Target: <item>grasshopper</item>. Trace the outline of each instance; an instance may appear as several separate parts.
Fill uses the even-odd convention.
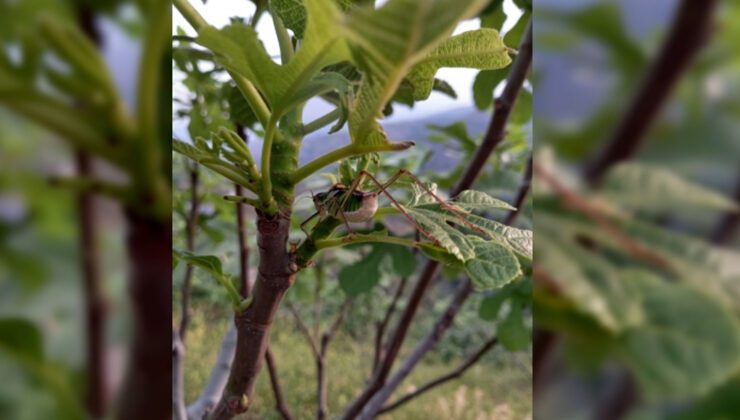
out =
[[[481,229],[471,224],[465,218],[465,212],[461,209],[451,205],[436,195],[432,190],[409,171],[401,169],[384,183],[379,182],[375,177],[365,170],[360,171],[350,186],[339,184],[333,185],[328,191],[315,194],[312,197],[316,212],[303,222],[300,227],[306,235],[310,236],[304,227],[312,220],[317,217],[321,218],[332,217],[344,222],[350,235],[354,233],[348,223],[362,222],[370,220],[374,217],[378,209],[378,198],[381,193],[385,194],[391,202],[412,224],[422,235],[437,245],[439,241],[418,224],[387,190],[393,184],[403,176],[407,177],[438,202],[442,208],[458,216],[464,224],[475,230]],[[366,179],[377,187],[377,191],[363,191],[361,187]]]

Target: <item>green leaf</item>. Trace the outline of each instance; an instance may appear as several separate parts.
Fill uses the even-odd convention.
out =
[[[303,0],[271,0],[271,6],[273,10],[283,21],[286,28],[291,29],[294,33],[296,38],[303,39],[306,26],[306,8]],[[334,0],[334,3],[343,10],[348,10],[355,3],[359,2],[355,0]]]
[[[423,229],[439,242],[439,244],[460,261],[465,262],[474,258],[476,254],[474,245],[469,238],[476,238],[471,235],[466,235],[462,232],[447,224],[447,220],[443,214],[430,210],[419,208],[406,208],[409,214]]]
[[[33,323],[25,319],[19,318],[0,318],[0,351],[13,354],[17,357],[23,357],[35,363],[41,363],[43,358],[43,350],[41,333]]]
[[[57,364],[45,360],[43,354],[43,344],[41,332],[34,324],[27,320],[19,318],[0,318],[0,356],[7,356],[21,367],[55,398],[57,409],[55,417],[65,420],[75,420],[85,418],[83,409],[71,383],[69,372]]]
[[[485,290],[502,287],[522,274],[521,268],[515,255],[506,247],[496,242],[490,241],[485,241],[477,237],[470,236],[469,240],[474,246],[475,258],[465,261],[465,270],[477,290]]]
[[[481,27],[486,28],[490,28],[500,30],[507,18],[503,8],[503,0],[495,0],[490,2],[484,11],[480,14],[481,23]]]
[[[251,81],[262,92],[274,113],[280,116],[295,103],[295,95],[324,67],[347,59],[349,54],[339,28],[340,13],[330,0],[304,0],[308,13],[308,24],[304,41],[291,61],[283,66],[272,61],[259,40],[255,31],[247,25],[236,23],[219,30],[212,27],[204,27],[199,31],[198,42],[215,53],[220,64]]]
[[[514,305],[505,320],[498,325],[496,333],[499,340],[504,347],[510,351],[519,351],[524,350],[528,347],[531,340],[531,332],[524,322],[522,310],[522,305]]]
[[[604,328],[613,333],[624,331],[627,327],[639,324],[643,318],[642,308],[637,300],[634,290],[622,281],[619,271],[604,260],[596,253],[585,251],[573,242],[554,239],[548,231],[542,231],[535,242],[537,257],[537,264],[542,270],[550,275],[563,295],[567,297],[583,313],[592,316]],[[558,225],[544,219],[539,219],[544,227]],[[568,233],[560,231],[558,237],[565,237]]]
[[[411,249],[398,245],[384,244],[385,252],[391,256],[392,266],[395,274],[400,277],[408,277],[414,274],[417,266],[417,261],[416,256]]]
[[[478,30],[466,32],[450,38],[443,42],[423,59],[414,66],[407,77],[414,88],[414,100],[422,100],[428,98],[432,90],[435,74],[441,67],[460,67],[490,70],[504,68],[511,63],[507,48],[496,29],[483,28]]]
[[[505,44],[513,47],[514,48],[518,48],[527,26],[531,18],[531,13],[528,11],[521,15],[515,26],[508,31],[504,36],[503,40]]]
[[[620,355],[630,368],[648,399],[684,398],[702,395],[729,379],[740,367],[740,326],[731,313],[715,300],[700,291],[684,285],[666,282],[646,272],[633,271],[621,279],[638,289],[645,317],[642,324],[626,332],[622,338]]]
[[[363,75],[357,98],[352,107],[349,120],[350,135],[354,144],[386,144],[389,140],[376,120],[395,93],[404,77],[412,67],[450,35],[459,21],[474,16],[485,4],[485,0],[390,0],[379,9],[359,8],[351,12],[344,26],[353,59]]]
[[[717,192],[697,183],[685,179],[668,169],[648,164],[634,163],[624,163],[617,166],[609,172],[603,182],[602,191],[603,197],[616,205],[637,210],[662,211],[673,211],[687,207],[736,212],[740,211],[740,206],[733,200]]]
[[[435,245],[427,242],[420,243],[420,249],[425,256],[430,259],[441,263],[446,266],[458,266],[462,267],[461,263],[455,256],[450,253],[445,249]]]
[[[224,85],[224,95],[229,105],[230,120],[245,127],[252,128],[256,125],[258,121],[256,115],[251,107],[242,94],[234,84]]]
[[[381,278],[381,265],[386,257],[386,253],[382,248],[373,246],[372,251],[356,263],[345,266],[338,273],[339,284],[342,290],[350,296],[356,296],[370,291],[378,284]]]
[[[481,319],[488,320],[496,320],[503,304],[510,297],[510,289],[504,287],[501,291],[484,299],[481,303],[479,309],[479,315]]]
[[[516,210],[514,207],[502,200],[493,197],[483,192],[472,190],[463,191],[450,201],[452,203],[466,210],[490,210],[495,209]]]
[[[487,109],[492,105],[493,101],[494,90],[499,83],[505,79],[508,73],[506,70],[501,69],[497,70],[485,70],[480,72],[476,77],[473,86],[474,100],[477,108],[483,110]]]
[[[232,304],[237,308],[241,302],[241,297],[239,293],[236,289],[232,281],[232,277],[228,274],[223,272],[222,264],[218,257],[210,255],[197,255],[188,251],[180,250],[174,250],[173,253],[181,260],[191,265],[202,269],[209,273],[226,291]]]
[[[476,215],[471,214],[466,216],[466,220],[485,231],[491,239],[497,239],[504,244],[509,246],[512,250],[526,258],[531,260],[533,255],[533,232],[529,230],[525,230],[512,227],[496,221],[487,219]]]

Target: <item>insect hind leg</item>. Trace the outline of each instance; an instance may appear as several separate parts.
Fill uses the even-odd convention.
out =
[[[425,192],[431,196],[434,200],[438,202],[441,208],[448,211],[457,217],[461,223],[473,231],[486,235],[488,234],[482,229],[466,219],[466,213],[457,208],[441,198],[424,183],[420,180],[412,173],[405,169],[401,169],[382,186],[386,188],[398,180],[401,176],[405,176],[409,178]]]
[[[381,183],[369,173],[363,170],[359,174],[357,179],[353,182],[353,186],[359,185],[365,176],[374,184],[378,187],[381,192],[387,196],[392,203],[414,226],[421,233],[428,239],[437,245],[440,242],[416,222],[392,195],[387,192],[386,188],[398,179],[401,175],[401,170],[393,176],[384,184]]]

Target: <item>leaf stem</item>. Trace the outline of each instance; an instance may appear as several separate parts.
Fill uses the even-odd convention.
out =
[[[286,65],[293,57],[294,51],[291,38],[280,16],[270,8],[270,12],[273,22],[279,45],[281,56],[281,61],[282,65]]]
[[[353,234],[335,238],[319,240],[315,241],[316,247],[319,251],[327,248],[345,246],[350,244],[367,243],[384,243],[400,245],[408,247],[419,247],[420,242],[408,239],[385,235],[365,234]]]
[[[341,110],[337,108],[303,126],[301,131],[304,136],[316,131],[330,124],[338,119],[341,115]]]
[[[178,10],[193,28],[198,31],[203,27],[208,25],[206,21],[198,12],[187,0],[174,0],[173,3]]]
[[[325,167],[335,162],[345,158],[376,152],[395,151],[405,150],[415,145],[410,140],[403,142],[389,142],[384,144],[366,145],[358,145],[353,143],[323,155],[316,159],[297,169],[290,177],[291,183],[296,184]]]
[[[260,208],[262,204],[260,200],[247,197],[243,196],[233,195],[227,195],[222,197],[223,199],[230,202],[246,204],[250,205],[256,208]]]

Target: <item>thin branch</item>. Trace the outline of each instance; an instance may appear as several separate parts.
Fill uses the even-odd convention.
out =
[[[337,317],[328,330],[321,335],[319,353],[316,359],[317,371],[317,420],[325,420],[328,415],[328,405],[327,400],[328,392],[327,388],[328,384],[326,372],[326,355],[330,342],[340,328],[353,301],[353,298],[346,298],[341,308]]]
[[[86,335],[87,371],[88,377],[86,396],[86,402],[89,415],[96,418],[102,418],[106,414],[108,402],[107,388],[106,383],[107,373],[105,361],[105,325],[107,316],[106,301],[103,292],[101,273],[101,261],[99,251],[96,210],[94,198],[90,192],[81,192],[77,198],[78,222],[80,237],[81,265],[83,281],[86,328]],[[85,152],[79,151],[75,154],[78,173],[83,176],[92,176],[92,157]]]
[[[516,210],[509,212],[503,223],[510,226],[521,211],[524,204],[524,201],[531,187],[532,174],[533,170],[533,157],[531,153],[529,154],[525,171],[524,180],[521,184],[514,203],[513,206]]]
[[[504,91],[495,103],[494,113],[483,143],[476,152],[470,165],[454,190],[452,196],[471,187],[485,165],[494,149],[505,138],[505,129],[514,104],[528,75],[532,59],[532,24],[530,20],[525,35],[519,47],[519,53],[516,57],[509,73]],[[413,319],[425,293],[440,268],[439,264],[430,260],[426,265],[403,313],[390,342],[386,354],[369,384],[358,398],[350,405],[342,417],[343,420],[354,419],[376,392],[382,388],[399,353]]]
[[[419,362],[433,347],[437,345],[442,338],[444,334],[451,326],[456,316],[469,296],[473,291],[472,282],[466,278],[456,292],[446,310],[437,320],[429,333],[420,342],[392,376],[388,380],[384,385],[368,402],[363,408],[361,413],[357,418],[363,420],[369,420],[375,418],[379,411],[387,400],[404,379],[409,375]]]
[[[245,213],[246,209],[245,205],[241,203],[236,203],[237,227],[237,233],[239,249],[240,283],[240,295],[245,299],[249,297],[251,290],[251,286],[249,276],[249,250],[247,238],[246,217]],[[235,184],[235,192],[237,196],[242,196],[244,192],[242,186]]]
[[[399,407],[413,399],[449,381],[461,377],[469,368],[473,366],[489,351],[496,346],[498,342],[498,338],[494,336],[485,342],[483,346],[469,357],[458,367],[452,371],[424,384],[415,390],[398,399],[398,400],[382,408],[377,414],[384,414],[393,410]]]
[[[285,402],[282,391],[282,388],[279,382],[279,376],[277,370],[277,365],[271,350],[268,348],[265,353],[265,359],[267,363],[269,376],[275,399],[276,408],[284,420],[292,420],[293,418]]]
[[[535,165],[535,169],[538,173],[538,177],[549,186],[562,198],[566,206],[591,219],[619,244],[626,252],[636,259],[647,263],[656,267],[670,271],[674,271],[670,263],[663,257],[629,236],[617,228],[606,213],[597,204],[569,189],[558,180],[554,176],[538,165]]]
[[[727,244],[737,232],[739,226],[740,227],[740,211],[732,211],[734,212],[729,212],[721,216],[720,220],[710,237],[711,242],[717,245]],[[740,175],[738,178],[734,193],[734,199],[736,203],[740,203]]]
[[[185,228],[186,234],[186,247],[188,251],[194,252],[195,248],[195,234],[199,213],[199,201],[198,196],[199,176],[197,164],[193,163],[190,173],[190,187],[191,191],[190,208]],[[194,268],[191,264],[187,264],[181,289],[181,319],[179,327],[179,336],[183,346],[185,345],[188,326],[190,322],[190,301],[192,276]]]
[[[303,334],[307,341],[315,358],[320,358],[320,351],[315,339],[312,335],[309,329],[305,323],[304,323],[302,318],[296,307],[291,303],[287,301],[286,306],[289,310],[293,316],[300,331]]]
[[[322,351],[322,355],[325,354],[326,348],[336,334],[339,330],[345,319],[347,314],[351,308],[353,301],[351,297],[345,298],[345,300],[340,309],[339,313],[337,317],[328,330],[323,334],[321,339]]]
[[[408,282],[408,277],[403,277],[395,292],[390,304],[387,309],[383,320],[377,324],[374,355],[373,359],[372,372],[375,373],[383,353],[383,337],[384,339],[386,329],[396,309],[398,301],[399,301]]]
[[[715,0],[698,1],[692,0],[682,0],[662,47],[650,66],[636,94],[614,130],[603,147],[585,167],[585,177],[595,185],[612,166],[633,156],[645,140],[645,135],[653,124],[664,104],[669,97],[674,87],[686,71],[693,58],[701,49],[710,35],[713,13],[719,1]]]
[[[173,326],[172,338],[172,407],[174,420],[188,420],[185,404],[184,382],[183,367],[185,349],[183,344],[179,338],[177,330]]]
[[[208,381],[196,401],[189,405],[187,409],[188,419],[199,420],[204,418],[216,405],[221,397],[225,388],[234,357],[236,347],[237,337],[236,328],[232,324],[223,338],[218,355],[210,374]]]
[[[105,359],[106,350],[105,343],[105,325],[107,317],[106,303],[102,288],[101,265],[99,250],[95,199],[91,191],[81,191],[77,197],[78,223],[80,231],[81,269],[83,277],[86,326],[87,379],[86,404],[88,415],[94,418],[101,418],[105,416],[108,408],[107,375]],[[78,19],[81,29],[96,47],[100,42],[100,35],[95,23],[95,16],[90,8],[79,6],[77,10]],[[78,177],[94,178],[93,159],[88,152],[79,149],[75,154],[75,161]]]

